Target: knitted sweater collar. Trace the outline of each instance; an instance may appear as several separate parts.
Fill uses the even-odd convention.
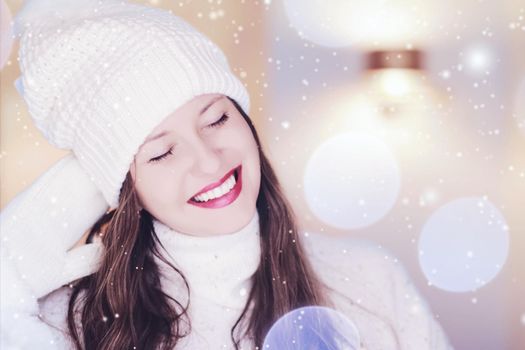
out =
[[[260,248],[259,217],[256,211],[249,223],[234,233],[205,237],[188,235],[174,230],[159,221],[154,220],[154,229],[159,239],[166,251],[161,250],[165,257],[181,271],[189,284],[192,304],[199,300],[226,307],[238,309],[244,307],[252,284],[251,278],[259,266],[261,253]],[[173,291],[176,272],[164,265],[161,269],[164,276],[163,288],[168,292]],[[181,295],[180,288],[176,298],[181,299]]]

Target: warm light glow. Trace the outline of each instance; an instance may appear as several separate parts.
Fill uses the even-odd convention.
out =
[[[425,141],[420,135],[430,131],[437,136],[441,129],[433,126],[441,120],[446,104],[439,91],[428,83],[422,71],[406,69],[383,69],[366,72],[353,88],[347,88],[336,94],[331,95],[333,108],[332,118],[345,130],[365,131],[385,139],[393,146],[407,145],[408,151],[413,152],[416,143],[419,151],[424,151]]]
[[[479,4],[477,0],[463,0],[459,3],[454,4],[455,11],[451,13],[451,3],[446,1],[384,0],[284,0],[284,5],[287,16],[291,24],[297,31],[300,36],[319,45],[333,47],[339,47],[353,45],[369,48],[376,47],[405,47],[409,45],[420,46],[430,41],[449,40],[457,35],[459,24],[462,32],[479,27],[472,21],[478,21],[477,16],[468,16],[467,13],[475,11]],[[497,2],[484,4],[484,8],[493,7],[498,10]]]
[[[436,3],[432,2],[370,0],[364,1],[332,0],[323,1],[308,0],[285,0],[284,3],[286,12],[291,23],[301,36],[320,45],[337,47],[355,44],[364,44],[368,45],[375,42],[383,46],[398,46],[424,38],[428,34],[429,22],[433,21],[432,14]]]
[[[379,82],[383,92],[391,96],[400,96],[405,95],[409,92],[411,87],[413,87],[413,82],[410,81],[411,76],[401,69],[387,69],[383,71],[378,73]]]

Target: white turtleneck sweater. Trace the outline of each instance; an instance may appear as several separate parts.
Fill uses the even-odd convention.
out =
[[[177,347],[183,349],[230,349],[232,345],[230,330],[240,315],[246,303],[252,284],[251,278],[258,268],[260,256],[259,228],[257,212],[249,223],[239,231],[231,234],[202,237],[186,235],[175,231],[155,219],[154,227],[159,239],[168,253],[172,256],[172,261],[182,272],[186,278],[190,288],[189,316],[192,324],[192,330],[189,337],[185,337]],[[161,280],[162,288],[183,305],[187,305],[186,293],[180,293],[186,289],[179,274],[175,273],[172,268],[158,261],[163,273]],[[245,343],[244,349],[249,349],[249,343]]]
[[[13,201],[1,215],[2,230],[1,299],[1,349],[72,349],[66,324],[67,305],[72,290],[63,284],[96,271],[103,249],[99,243],[88,244],[78,248],[58,253],[67,231],[61,220],[71,220],[67,228],[79,233],[76,239],[85,231],[87,221],[81,225],[70,218],[81,212],[87,217],[100,215],[100,208],[96,205],[83,206],[78,212],[62,210],[56,215],[63,215],[58,222],[42,214],[38,222],[30,220],[51,194],[63,193],[56,199],[61,205],[71,200],[71,191],[63,192],[65,178],[59,179],[60,173],[52,173],[56,166],[28,190]],[[329,238],[314,234],[301,233],[300,240],[316,273],[326,286],[334,307],[354,323],[359,333],[361,349],[374,350],[396,349],[411,350],[442,350],[450,348],[444,334],[425,303],[396,259],[370,243],[346,239]],[[154,221],[154,228],[171,262],[181,270],[188,282],[190,289],[189,315],[192,328],[190,335],[181,340],[175,349],[233,349],[230,331],[245,305],[251,286],[251,277],[257,269],[261,253],[260,248],[258,216],[256,212],[250,222],[237,232],[219,236],[197,237],[176,232],[158,221]],[[163,290],[186,306],[186,290],[178,274],[159,260]],[[84,190],[74,198],[83,195],[84,203],[94,203],[93,193]],[[241,349],[254,349],[250,339],[242,339]],[[46,227],[56,229],[51,232],[42,229],[42,223],[47,221]],[[67,176],[74,179],[78,188],[79,177]]]

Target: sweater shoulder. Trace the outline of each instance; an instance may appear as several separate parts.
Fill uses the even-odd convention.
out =
[[[381,289],[391,282],[393,270],[397,271],[397,273],[403,273],[404,269],[396,258],[386,249],[380,245],[371,241],[346,237],[337,237],[319,234],[305,233],[302,237],[302,242],[306,252],[313,267],[321,276],[328,273],[331,275],[335,274],[339,277],[335,281],[331,279],[327,281],[331,284],[339,282],[349,284],[355,283],[361,285],[365,284],[371,287],[375,286]]]
[[[386,249],[372,242],[345,237],[329,237],[317,234],[303,234],[303,245],[313,268],[326,290],[333,307],[354,322],[359,330],[363,344],[368,349],[402,348],[407,349],[449,349],[447,338],[440,326],[434,318],[428,304],[416,288],[401,262]]]
[[[371,314],[382,319],[391,319],[396,306],[392,292],[396,283],[405,278],[405,272],[399,261],[384,248],[370,241],[344,237],[331,237],[318,234],[309,234],[304,236],[303,245],[316,274],[326,289],[332,301],[336,301],[340,309],[352,305],[369,310]]]

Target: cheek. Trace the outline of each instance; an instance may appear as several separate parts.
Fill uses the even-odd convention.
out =
[[[246,170],[250,173],[250,177],[253,183],[254,189],[258,193],[258,187],[260,184],[260,161],[258,147],[256,142],[248,126],[246,125],[245,131],[239,141],[239,144],[242,145],[242,150],[247,161],[249,161],[250,167]]]
[[[259,149],[257,144],[250,130],[248,130],[249,133],[250,134],[246,136],[246,149],[249,150],[250,157],[253,159],[254,163],[257,163],[257,169],[259,172],[260,168]]]
[[[250,153],[257,152],[257,145],[254,137],[249,126],[243,118],[236,126],[235,134],[235,138],[238,144],[247,152],[252,152]]]
[[[154,169],[152,170],[139,172],[136,181],[136,188],[140,198],[144,205],[151,209],[155,209],[152,207],[157,207],[162,206],[171,200],[174,200],[176,193],[174,193],[176,181],[173,174],[169,175],[167,171],[161,171],[161,169]]]

